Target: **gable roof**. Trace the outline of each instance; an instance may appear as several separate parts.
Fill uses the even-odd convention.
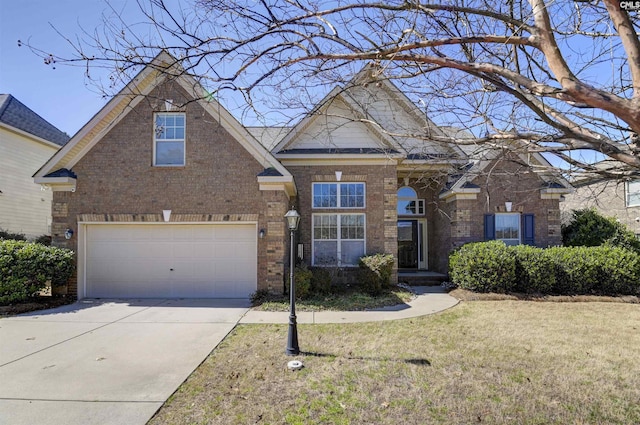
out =
[[[462,192],[468,189],[478,190],[480,188],[472,181],[484,172],[486,168],[505,153],[502,149],[488,145],[471,143],[458,145],[469,158],[468,164],[460,170],[459,174],[451,175],[440,197],[449,193]],[[570,193],[573,189],[570,183],[559,173],[552,171],[553,167],[540,153],[524,153],[516,148],[515,153],[521,161],[533,169],[542,181],[541,189],[550,193]],[[452,137],[472,139],[473,135],[464,130],[453,127],[444,127],[443,130]],[[514,141],[509,141],[508,144],[518,144]]]
[[[349,95],[348,91],[338,86],[328,94],[299,122],[286,134],[274,148],[273,152],[279,157],[286,155],[306,155],[316,153],[322,154],[332,150],[332,154],[345,153],[342,149],[367,149],[369,153],[387,154],[391,152],[398,152],[400,148],[393,139],[388,137],[380,126],[371,119],[367,119],[366,114],[353,98]],[[367,145],[357,146],[342,146],[338,140],[337,144],[330,133],[333,129],[328,126],[333,126],[337,129],[348,127],[352,129],[358,128],[373,135],[376,140],[371,139]],[[302,137],[309,136],[309,130],[317,123],[321,132],[327,132],[326,137],[312,137],[315,146],[311,147],[303,143]],[[334,123],[319,122],[327,117],[333,119]],[[348,114],[352,116],[344,116]]]
[[[373,67],[367,66],[343,87],[338,85],[278,143],[273,151],[278,158],[307,157],[324,154],[351,155],[379,157],[384,156],[402,160],[407,159],[413,163],[424,162],[442,162],[464,158],[464,153],[454,145],[431,140],[430,135],[445,138],[445,134],[432,122],[407,98],[405,94],[386,78],[375,73]],[[345,140],[347,133],[344,128],[357,131],[361,129],[373,136],[359,145]],[[309,136],[308,132],[317,124],[323,130],[322,137]],[[336,131],[337,136],[332,138],[330,126]],[[327,117],[331,118],[325,122],[319,122]]]
[[[170,78],[177,82],[206,111],[227,131],[266,169],[272,168],[279,173],[279,184],[286,181],[289,194],[296,193],[293,178],[286,168],[262,145],[223,107],[191,76],[187,74],[177,63],[176,59],[163,50],[117,94],[86,124],[74,135],[72,139],[38,170],[34,176],[36,183],[55,184],[54,176],[61,169],[71,170],[75,164],[142,100],[157,86]]]
[[[59,146],[63,146],[69,141],[70,137],[19,101],[15,97],[10,94],[0,94],[0,123],[2,123]]]

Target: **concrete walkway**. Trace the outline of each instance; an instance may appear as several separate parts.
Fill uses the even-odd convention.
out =
[[[344,323],[351,323],[381,321],[396,320],[422,316],[442,311],[452,307],[458,303],[457,299],[451,296],[441,287],[424,287],[411,287],[417,295],[410,303],[377,309],[362,311],[342,311],[296,312],[297,324]],[[288,324],[289,312],[271,312],[259,311],[251,309],[241,318],[239,323],[245,323],[264,324],[268,323],[283,324]]]

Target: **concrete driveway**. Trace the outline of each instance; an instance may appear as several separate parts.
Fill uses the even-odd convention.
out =
[[[57,424],[74,425],[145,424],[152,415],[233,328],[250,307],[247,300],[200,300],[85,300],[55,309],[0,320],[0,424]]]

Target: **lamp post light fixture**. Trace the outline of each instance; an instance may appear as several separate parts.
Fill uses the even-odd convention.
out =
[[[297,320],[295,312],[295,292],[294,269],[295,265],[294,240],[294,232],[297,230],[300,219],[300,214],[293,208],[284,215],[287,222],[288,227],[290,231],[290,304],[290,311],[286,355],[296,355],[300,353],[298,342],[297,327]]]

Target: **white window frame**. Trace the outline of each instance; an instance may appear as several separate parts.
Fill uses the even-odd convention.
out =
[[[311,228],[312,238],[312,265],[331,267],[340,266],[358,266],[357,262],[353,264],[349,263],[343,263],[342,258],[342,242],[347,241],[352,241],[362,242],[362,256],[366,255],[366,214],[362,213],[329,213],[317,214],[312,214],[312,224]],[[343,239],[341,236],[341,216],[351,216],[349,215],[360,216],[363,218],[363,239]],[[336,239],[315,239],[315,217],[320,217],[323,216],[336,216]],[[316,241],[336,242],[336,263],[316,263]]]
[[[640,180],[633,180],[635,181],[626,182],[625,187],[625,195],[626,207],[636,207],[640,206]],[[632,191],[631,187],[633,184],[635,190]],[[636,185],[638,189],[635,189]]]
[[[366,208],[366,184],[363,182],[313,182],[312,185],[311,201],[313,209],[328,209],[332,210],[339,209],[350,209],[361,210]],[[341,206],[341,195],[342,187],[347,185],[361,185],[363,190],[363,205],[354,207],[350,206]],[[336,206],[333,207],[315,206],[315,200],[316,186],[320,185],[336,185]]]
[[[155,112],[153,118],[153,166],[160,167],[184,167],[186,164],[186,114],[183,112]],[[169,115],[182,117],[184,122],[183,133],[184,138],[164,139],[159,139],[158,136],[159,132],[156,126],[156,121],[159,116],[169,116]],[[182,143],[182,153],[183,155],[181,164],[168,164],[158,163],[157,152],[157,147],[158,143],[162,143],[164,142],[169,142],[173,143],[180,142]]]
[[[494,227],[495,239],[504,241],[508,245],[518,245],[522,243],[522,218],[520,213],[496,213],[494,217]],[[508,217],[506,216],[516,217],[517,224],[518,238],[502,238],[498,237],[498,221],[499,217]]]
[[[408,216],[406,217],[425,216],[425,200],[417,198],[417,194],[416,190],[409,186],[404,186],[399,188],[397,192],[397,203],[396,208],[398,216]],[[415,202],[415,213],[407,213],[406,211],[401,213],[398,210],[401,202],[408,202]],[[400,192],[404,189],[410,189],[415,196],[400,196]]]

